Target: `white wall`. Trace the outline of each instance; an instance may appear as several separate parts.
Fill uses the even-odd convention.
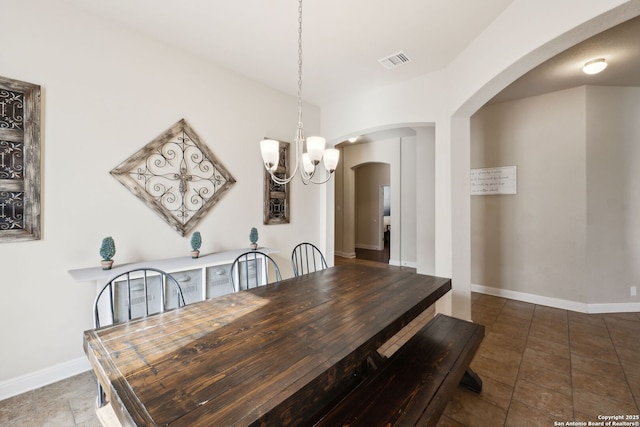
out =
[[[391,228],[399,228],[399,234],[396,230],[396,236],[400,235],[400,255],[398,259],[390,260],[391,264],[416,267],[417,261],[416,245],[417,239],[417,220],[418,210],[416,204],[416,192],[428,190],[423,187],[417,188],[415,179],[418,167],[424,168],[429,172],[433,172],[433,162],[425,163],[418,162],[418,141],[423,142],[421,138],[421,129],[417,129],[417,137],[403,137],[400,141],[401,171],[400,194],[402,211],[400,213],[400,220],[394,220],[392,211],[392,223]],[[429,206],[425,207],[425,211],[420,211],[421,216],[429,215],[433,207],[433,203]],[[395,191],[392,187],[391,191]]]
[[[435,149],[435,127],[417,127],[416,132],[416,149],[413,161],[415,173],[412,181],[411,175],[403,176],[403,184],[414,181],[414,193],[406,195],[414,199],[415,207],[414,217],[410,220],[415,226],[413,234],[416,264],[417,271],[426,274],[434,275],[436,250],[435,246],[436,210],[435,198],[436,186],[435,178],[436,174]],[[413,168],[406,162],[410,171]],[[405,234],[403,230],[403,239]]]
[[[182,238],[110,175],[109,171],[181,118],[185,118],[236,179],[236,183],[195,228],[202,232],[204,253],[248,246],[248,230],[255,225],[260,233],[260,244],[282,250],[276,257],[286,276],[291,276],[290,251],[298,240],[315,241],[324,249],[325,230],[326,218],[323,202],[327,190],[294,182],[291,191],[291,225],[262,226],[263,179],[258,141],[267,136],[290,141],[295,129],[296,99],[180,52],[80,12],[63,2],[28,0],[2,3],[4,44],[2,58],[2,76],[42,85],[42,203],[43,237],[40,241],[0,244],[1,273],[0,288],[6,302],[0,313],[0,341],[3,345],[0,367],[0,399],[42,381],[85,368],[81,332],[92,327],[91,309],[96,290],[92,283],[75,283],[66,270],[99,265],[98,247],[103,236],[113,235],[117,248],[115,263],[186,255],[189,249],[189,237]],[[305,124],[308,134],[320,133],[319,109],[305,104]]]

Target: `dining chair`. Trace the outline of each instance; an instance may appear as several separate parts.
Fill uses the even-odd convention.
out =
[[[327,268],[327,264],[324,256],[318,247],[308,242],[304,242],[299,244],[293,249],[291,257],[294,275],[297,276],[320,270]]]
[[[231,267],[230,273],[233,286],[235,292],[242,290],[253,288],[271,283],[276,283],[282,280],[280,270],[275,260],[265,253],[252,250],[239,255],[234,261]]]
[[[161,270],[153,268],[141,268],[118,274],[109,280],[99,292],[94,302],[94,327],[97,328],[151,315],[184,306],[185,302],[181,288],[177,280],[169,274]],[[98,407],[104,406],[105,394],[98,382]]]

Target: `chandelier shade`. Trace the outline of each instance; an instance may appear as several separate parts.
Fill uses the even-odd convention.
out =
[[[263,139],[260,143],[261,152],[266,169],[274,173],[278,166],[279,160],[279,142],[275,140],[267,139]]]
[[[339,156],[340,154],[338,149],[332,148],[326,150],[324,156],[324,162],[325,168],[329,173],[333,173],[336,169],[339,161]]]

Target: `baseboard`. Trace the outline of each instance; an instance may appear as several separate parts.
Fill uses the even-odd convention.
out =
[[[354,252],[350,252],[334,251],[334,255],[337,256],[344,258],[356,258],[356,253]]]
[[[590,314],[629,312],[640,312],[640,303],[606,303],[590,304],[548,297],[532,294],[490,287],[482,285],[472,284],[470,291],[485,294],[530,303],[542,305],[566,310]]]
[[[401,266],[412,268],[418,269],[417,268],[417,262],[409,261],[402,261]]]
[[[601,313],[612,313],[635,312],[640,312],[640,303],[604,303],[600,304],[588,304],[589,309],[588,313],[592,314]]]
[[[407,261],[403,261],[392,259],[389,260],[389,265],[398,266],[400,266],[412,268],[417,268],[417,263],[415,262]]]
[[[44,386],[87,371],[92,369],[86,356],[75,359],[46,368],[0,382],[0,401]]]
[[[355,243],[355,248],[371,250],[382,250],[385,248],[379,245],[372,245],[359,243]]]

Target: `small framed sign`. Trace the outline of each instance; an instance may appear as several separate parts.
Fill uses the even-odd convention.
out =
[[[506,167],[485,168],[471,169],[471,195],[496,195],[517,194],[517,170],[516,166],[504,166]]]

